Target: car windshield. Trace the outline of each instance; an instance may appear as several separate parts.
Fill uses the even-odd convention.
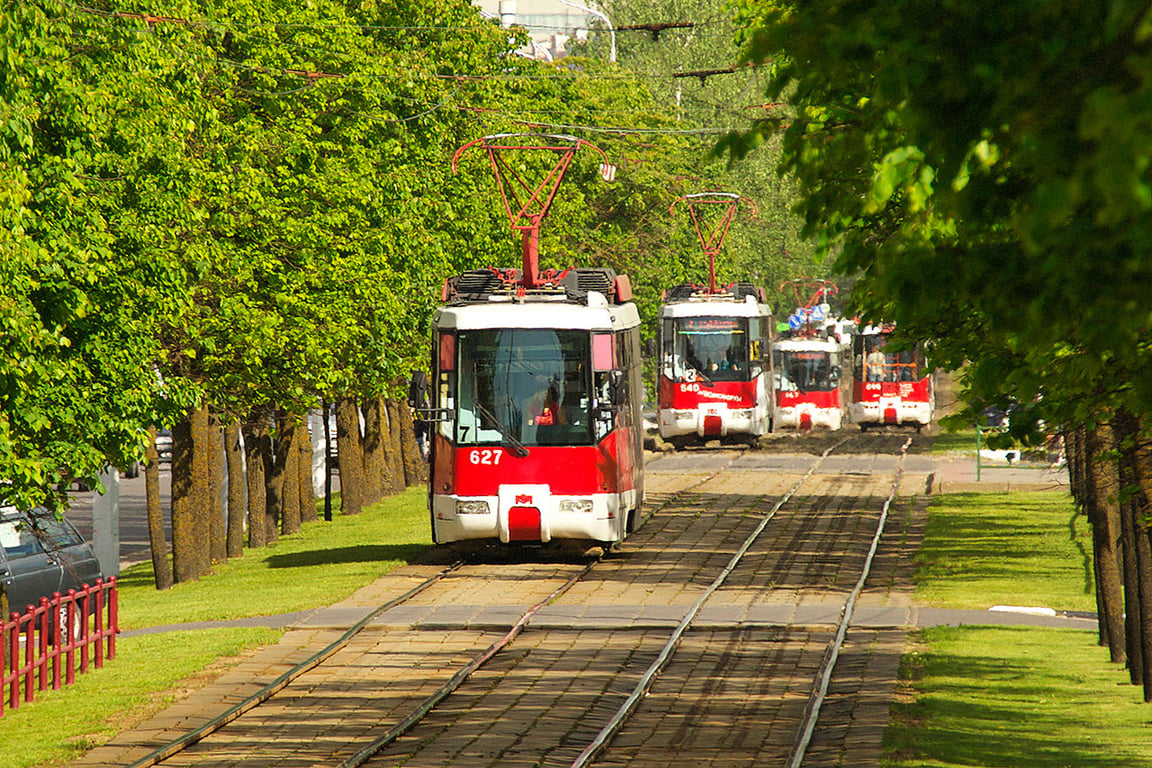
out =
[[[672,354],[673,376],[677,378],[690,377],[699,374],[712,381],[744,381],[749,379],[747,319],[728,317],[689,317],[676,319]]]
[[[592,444],[590,353],[590,335],[587,331],[548,329],[487,329],[461,332],[458,338],[459,374],[457,383],[459,410],[456,439],[459,444],[566,445]]]
[[[83,543],[82,539],[71,525],[58,519],[51,511],[43,507],[38,507],[24,515],[9,507],[0,517],[0,544],[9,560],[40,553],[46,550],[55,550]]]

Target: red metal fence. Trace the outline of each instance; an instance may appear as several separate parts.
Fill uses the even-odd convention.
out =
[[[40,604],[21,614],[15,612],[1,624],[0,669],[0,717],[4,714],[5,706],[15,710],[23,702],[33,702],[36,690],[58,689],[74,682],[76,672],[87,673],[90,663],[99,669],[105,660],[115,658],[115,642],[118,631],[118,593],[114,576],[106,582],[98,578],[94,585],[68,590],[67,594],[54,593],[51,598],[41,598]]]

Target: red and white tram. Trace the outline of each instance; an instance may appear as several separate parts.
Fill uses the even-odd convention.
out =
[[[931,371],[927,371],[922,351],[917,347],[896,351],[888,350],[887,343],[894,326],[866,326],[853,339],[852,380],[852,394],[849,413],[851,419],[865,429],[872,425],[913,425],[918,431],[932,422],[935,404],[935,397]]]
[[[845,402],[841,390],[844,383],[841,374],[842,349],[836,334],[829,331],[829,326],[835,328],[836,324],[829,315],[830,309],[827,299],[837,293],[836,285],[824,279],[800,278],[783,283],[781,291],[790,285],[797,296],[797,310],[789,316],[787,337],[774,341],[772,354],[775,377],[775,401],[774,428],[790,428],[806,431],[816,428],[840,430]],[[811,292],[808,297],[801,296],[806,291]]]
[[[442,414],[432,437],[429,499],[435,543],[472,539],[498,539],[502,542],[547,542],[560,539],[585,540],[609,544],[622,540],[635,525],[643,494],[643,472],[639,316],[635,305],[627,302],[627,280],[607,270],[577,269],[546,277],[543,286],[525,291],[517,271],[478,270],[450,280],[450,303],[435,313],[435,406]]]
[[[644,492],[639,321],[628,278],[605,268],[538,271],[538,231],[566,169],[579,148],[599,149],[575,137],[528,134],[501,134],[474,141],[457,151],[452,166],[469,146],[486,150],[514,230],[522,233],[523,269],[476,269],[445,281],[442,307],[435,312],[433,360],[435,428],[431,439],[429,499],[433,538],[436,543],[486,539],[525,543],[571,540],[609,545],[620,541],[637,525]],[[530,154],[555,163],[535,187],[524,180],[525,168],[534,168]],[[614,170],[605,159],[600,171],[609,180]],[[516,162],[505,162],[505,152],[516,155]]]
[[[761,291],[747,283],[738,283],[716,292],[686,284],[668,290],[659,312],[661,363],[658,375],[658,424],[660,436],[676,447],[716,439],[731,442],[749,442],[771,431],[773,382],[770,344],[773,322],[769,307],[764,303]]]
[[[841,365],[840,345],[834,340],[820,337],[799,337],[776,341],[773,346],[773,364],[775,375],[775,405],[774,428],[791,428],[806,431],[815,428],[840,429],[842,424],[843,404],[840,391],[841,383],[840,369]]]

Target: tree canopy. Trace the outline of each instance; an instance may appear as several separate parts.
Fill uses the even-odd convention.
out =
[[[1024,2],[1007,6],[979,0],[942,6],[900,1],[876,7],[823,0],[802,5],[751,0],[741,3],[744,16],[756,24],[745,47],[748,60],[774,64],[768,98],[789,104],[725,143],[738,154],[769,138],[784,136],[784,166],[798,178],[806,229],[837,262],[838,271],[860,275],[853,298],[866,316],[894,320],[910,335],[935,342],[935,360],[952,368],[970,360],[977,399],[1014,395],[1027,402],[1044,393],[1052,406],[1078,406],[1089,392],[1148,412],[1150,315],[1144,286],[1152,275],[1146,247],[1152,192],[1149,173],[1151,20],[1147,3]]]

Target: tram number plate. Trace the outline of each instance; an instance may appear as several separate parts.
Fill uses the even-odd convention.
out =
[[[498,465],[503,454],[503,450],[493,449],[477,449],[471,451],[469,455],[469,462],[474,465]]]

